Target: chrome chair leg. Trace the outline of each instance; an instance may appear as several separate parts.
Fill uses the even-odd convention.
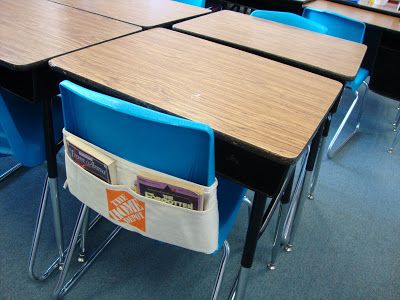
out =
[[[76,246],[79,242],[79,238],[82,228],[84,222],[87,214],[87,210],[89,209],[86,205],[82,205],[81,209],[79,213],[78,219],[75,226],[70,244],[67,250],[64,267],[61,272],[60,276],[55,289],[53,293],[54,297],[59,298],[63,297],[70,289],[73,285],[84,273],[94,261],[97,257],[105,248],[112,240],[122,228],[122,227],[117,226],[111,233],[103,242],[88,258],[81,266],[80,268],[71,278],[64,286],[64,284],[66,277],[72,258]]]
[[[2,174],[0,176],[0,182],[4,181],[7,178],[13,174],[19,169],[22,167],[22,164],[19,163],[15,165],[6,171]]]
[[[396,145],[398,141],[400,136],[400,132],[399,128],[397,128],[397,132],[395,136],[391,146],[388,150],[388,153],[391,153],[389,154],[393,153],[394,148]]]
[[[31,278],[35,280],[42,281],[46,279],[58,266],[59,262],[59,257],[52,263],[50,265],[46,271],[41,275],[36,275],[34,272],[34,266],[36,255],[38,245],[41,232],[42,225],[47,201],[49,186],[48,176],[46,175],[45,181],[43,189],[40,203],[39,210],[36,222],[30,254],[28,266],[28,271]]]
[[[351,105],[340,125],[328,147],[328,150],[327,155],[329,159],[332,159],[339,150],[358,132],[360,127],[360,121],[363,110],[364,104],[364,99],[369,89],[367,81],[363,81],[363,85],[364,84],[366,88],[361,100],[359,112],[357,118],[356,126],[352,133],[335,149],[334,150],[332,149],[338,137],[343,129],[356,105],[358,101],[359,95],[357,90],[355,93],[356,96]]]
[[[40,275],[35,274],[34,268],[38,245],[39,243],[45,211],[48,197],[49,183],[48,176],[46,175],[45,181],[43,189],[37,217],[33,237],[30,253],[28,267],[29,276],[34,280],[40,281],[44,281],[50,274],[60,266],[60,256],[52,262],[45,272]],[[89,229],[90,230],[93,228],[101,217],[101,215],[97,215],[90,224]],[[67,250],[63,250],[63,258],[66,254]]]
[[[399,126],[400,120],[400,104],[399,107],[397,109],[397,113],[394,121],[392,125],[393,125],[393,131],[397,132],[396,131],[398,126]]]
[[[243,202],[247,205],[248,209],[248,217],[250,220],[251,211],[252,207],[252,203],[250,199],[246,196],[243,197]]]
[[[78,257],[78,262],[82,262],[81,263],[85,262],[86,256],[86,245],[87,235],[89,224],[89,220],[90,210],[88,210],[85,215],[83,223],[81,232],[80,249],[81,250]]]
[[[56,240],[59,256],[59,269],[61,270],[63,266],[64,256],[64,247],[63,228],[62,223],[60,206],[58,190],[58,178],[57,177],[53,178],[48,178],[50,195],[51,202],[52,206],[53,218],[53,222],[55,233]]]
[[[211,299],[214,300],[218,299],[218,296],[223,278],[225,270],[227,260],[228,260],[230,253],[230,248],[229,244],[227,240],[225,240],[223,246],[223,253],[220,264],[218,270],[217,277],[212,293]]]

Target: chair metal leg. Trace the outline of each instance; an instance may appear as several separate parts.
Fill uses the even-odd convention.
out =
[[[219,267],[217,275],[217,277],[212,293],[211,299],[214,300],[218,299],[218,296],[223,278],[225,270],[227,260],[228,260],[230,253],[230,248],[229,244],[227,240],[225,240],[223,246],[223,253]]]
[[[13,174],[19,169],[22,167],[22,164],[19,163],[15,165],[8,170],[4,172],[4,173],[0,175],[0,182],[4,181],[7,178]]]
[[[243,197],[243,202],[247,205],[248,209],[248,217],[250,220],[251,211],[252,207],[252,203],[250,199],[246,196]]]
[[[44,216],[47,200],[49,183],[47,174],[45,180],[40,203],[39,210],[36,222],[30,254],[28,267],[29,275],[32,279],[36,280],[41,281],[45,280],[57,267],[59,262],[59,257],[52,263],[44,273],[40,275],[36,275],[34,272],[34,266],[36,255],[39,240]]]
[[[364,84],[366,88],[361,100],[359,112],[357,117],[356,126],[352,133],[335,149],[333,149],[333,147],[336,141],[348,120],[358,101],[359,97],[358,91],[355,92],[355,98],[340,125],[328,147],[328,150],[327,155],[329,159],[332,159],[339,150],[358,132],[360,127],[360,121],[363,110],[364,104],[364,99],[368,91],[368,83],[365,81],[363,81],[363,85]]]
[[[81,266],[80,268],[71,278],[64,286],[64,284],[72,258],[76,246],[79,242],[79,237],[87,214],[87,210],[89,209],[86,205],[82,205],[73,233],[67,252],[64,267],[61,273],[55,289],[53,295],[57,298],[63,297],[70,289],[73,285],[84,273],[94,261],[97,257],[105,248],[112,240],[122,228],[122,227],[117,226],[111,233],[103,242],[88,258]]]
[[[40,275],[35,274],[34,268],[38,245],[39,243],[45,211],[48,197],[49,185],[49,179],[47,175],[46,177],[41,198],[39,209],[36,221],[32,244],[29,259],[28,268],[29,276],[34,280],[43,281],[55,270],[59,267],[60,261],[60,257],[54,260],[45,271]],[[101,217],[99,214],[93,220],[89,226],[89,230],[91,230]],[[63,250],[63,258],[67,251],[67,250]]]
[[[397,132],[396,131],[398,126],[399,126],[400,120],[400,104],[398,108],[397,107],[397,112],[396,117],[392,125],[393,125],[393,131]]]
[[[90,210],[88,210],[85,215],[83,223],[81,232],[80,249],[81,250],[79,255],[78,258],[78,262],[82,262],[81,263],[85,262],[86,256],[86,245],[87,235],[89,224],[89,220]]]
[[[391,146],[388,151],[388,153],[391,153],[389,154],[393,153],[394,148],[396,145],[398,141],[400,136],[400,132],[399,127],[395,136]]]
[[[60,260],[59,261],[59,269],[61,270],[63,266],[64,254],[64,246],[63,229],[61,215],[60,205],[58,191],[58,178],[57,177],[48,179],[49,183],[50,198],[51,200],[53,215],[53,223],[54,227],[57,246]]]

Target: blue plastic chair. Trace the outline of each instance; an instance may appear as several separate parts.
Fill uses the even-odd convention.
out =
[[[284,24],[316,32],[323,33],[327,33],[327,28],[319,23],[309,20],[301,16],[292,13],[284,12],[273,11],[263,10],[256,10],[251,13],[251,17],[252,16]]]
[[[33,167],[42,164],[45,160],[45,149],[43,125],[43,113],[42,104],[29,102],[5,89],[0,88],[0,156],[14,156],[18,163],[15,167],[6,172],[7,176],[11,174],[10,170],[15,170],[20,166]],[[53,109],[55,141],[61,140],[63,124],[61,106],[61,101],[54,101]],[[5,179],[6,176],[1,175],[0,181]]]
[[[68,81],[64,81],[60,84],[65,124],[65,129],[71,133],[105,150],[134,163],[193,182],[211,187],[215,179],[214,154],[214,136],[213,131],[209,126],[161,113],[121,100],[86,89]],[[224,253],[217,279],[213,292],[213,300],[217,297],[219,287],[223,272],[223,267],[229,254],[229,246],[226,239],[233,225],[239,211],[245,191],[243,187],[219,176],[218,181],[219,237],[219,248],[223,247]],[[71,242],[64,269],[55,292],[56,296],[60,294],[71,257],[76,244]],[[77,226],[74,232],[72,241],[78,236],[81,229]],[[83,220],[86,212],[82,211],[77,224]],[[64,287],[61,293],[68,291],[69,287]],[[169,145],[163,148],[160,152],[160,145]]]
[[[175,1],[191,5],[200,7],[204,8],[206,3],[206,0],[175,0]]]
[[[354,100],[328,147],[328,157],[331,158],[337,153],[354,134],[358,132],[360,126],[360,122],[363,109],[364,98],[368,90],[368,84],[365,80],[369,75],[369,71],[360,67],[354,80],[346,82],[346,87],[352,90],[355,95]],[[360,21],[329,11],[324,11],[306,7],[303,12],[303,16],[306,18],[319,23],[329,28],[326,34],[359,43],[363,43],[366,25]],[[334,150],[333,147],[342,130],[358,101],[359,97],[358,90],[363,83],[366,88],[361,100],[359,112],[357,118],[357,124],[354,130],[347,139]]]

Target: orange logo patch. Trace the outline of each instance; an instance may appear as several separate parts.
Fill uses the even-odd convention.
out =
[[[130,194],[124,191],[112,190],[106,189],[107,193],[109,216],[114,220],[127,223],[139,229],[144,232],[146,231],[145,224],[145,203],[142,201],[135,198]]]

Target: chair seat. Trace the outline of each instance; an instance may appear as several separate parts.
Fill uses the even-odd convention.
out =
[[[229,234],[236,219],[242,203],[243,203],[243,198],[247,190],[247,189],[232,181],[222,177],[218,177],[218,188],[217,192],[219,215],[219,231],[218,248],[220,249]]]
[[[360,86],[365,79],[369,76],[369,72],[367,69],[361,68],[360,68],[354,80],[352,81],[348,81],[346,84],[347,87],[351,88],[353,92],[357,91]]]

